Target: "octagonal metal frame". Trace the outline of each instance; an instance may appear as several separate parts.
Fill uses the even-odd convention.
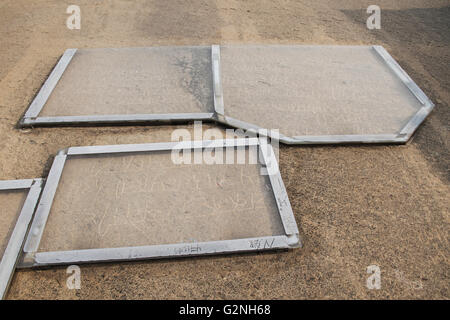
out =
[[[54,265],[82,263],[139,260],[161,258],[221,254],[236,252],[246,252],[295,248],[301,246],[298,228],[278,166],[272,146],[263,139],[253,138],[241,138],[237,139],[193,141],[142,144],[98,146],[72,147],[61,151],[56,155],[50,171],[29,233],[24,246],[24,256],[18,267],[30,267]],[[142,246],[75,250],[47,252],[38,252],[39,246],[67,157],[83,155],[152,152],[180,150],[190,150],[239,147],[249,147],[256,146],[260,151],[260,165],[264,166],[269,163],[276,166],[276,171],[269,175],[269,179],[285,234],[281,235],[229,240]]]
[[[221,82],[220,49],[220,45],[212,45],[212,51],[215,113],[215,120],[220,123],[233,127],[268,136],[281,142],[287,144],[337,144],[360,143],[407,143],[420,125],[432,110],[434,108],[434,104],[401,67],[383,47],[378,45],[371,46],[372,48],[382,60],[395,74],[421,104],[422,106],[402,129],[397,134],[372,134],[360,135],[352,134],[346,135],[288,136],[284,135],[280,132],[275,135],[272,134],[271,128],[266,128],[231,117],[225,115],[226,111],[226,107],[223,100],[223,88]]]
[[[9,285],[14,273],[17,264],[21,254],[23,245],[33,216],[34,211],[41,193],[43,179],[25,179],[23,180],[6,180],[0,181],[0,191],[29,190],[8,242],[7,246],[0,261],[0,298],[5,299]]]

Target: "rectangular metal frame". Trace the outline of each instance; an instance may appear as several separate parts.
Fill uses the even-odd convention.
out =
[[[19,126],[23,127],[65,125],[70,125],[74,126],[78,125],[113,124],[137,124],[141,123],[162,124],[172,124],[183,123],[196,120],[209,121],[213,121],[214,112],[196,113],[181,113],[159,114],[127,114],[72,116],[61,116],[39,117],[40,113],[55,87],[78,49],[67,49],[64,53],[30,105],[24,116],[20,121]]]
[[[131,260],[203,255],[293,248],[301,245],[297,226],[281,176],[278,170],[269,177],[270,181],[282,223],[285,231],[285,235],[217,241],[143,246],[114,248],[89,249],[51,252],[38,252],[39,245],[49,215],[53,200],[66,160],[68,156],[79,155],[126,153],[161,151],[205,149],[256,146],[261,150],[261,166],[269,162],[273,165],[277,163],[271,145],[263,144],[256,138],[193,141],[158,143],[99,146],[73,147],[63,150],[56,156],[52,166],[27,239],[24,246],[24,258],[18,267],[27,267],[79,263],[84,263]]]
[[[24,189],[29,189],[29,191],[11,235],[6,248],[0,261],[0,298],[5,299],[7,291],[15,269],[18,262],[28,229],[41,192],[42,179],[26,179],[24,180],[10,180],[0,181],[0,191],[8,191]]]
[[[268,136],[281,142],[287,144],[337,144],[360,143],[406,143],[412,136],[419,126],[432,110],[435,107],[433,103],[401,67],[383,47],[375,44],[372,48],[386,65],[389,67],[422,105],[422,106],[403,128],[396,134],[336,135],[304,136],[296,136],[290,137],[280,133],[276,136],[272,135],[270,129],[267,133]],[[220,47],[216,46],[214,52],[218,66],[214,65],[214,74],[218,76],[214,78],[214,88],[220,88],[220,97],[222,100],[218,100],[217,105],[215,100],[215,120],[220,123],[237,128],[259,132],[262,128],[258,126],[232,117],[226,116],[226,107],[223,106],[222,86],[220,82]],[[265,133],[259,133],[264,135]]]

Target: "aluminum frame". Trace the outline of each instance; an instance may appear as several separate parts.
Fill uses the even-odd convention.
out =
[[[158,114],[123,114],[101,115],[69,116],[53,116],[39,117],[39,115],[64,72],[77,51],[76,47],[66,50],[30,105],[24,116],[19,123],[19,127],[24,128],[38,126],[80,126],[84,125],[109,124],[173,124],[184,123],[196,120],[209,121],[213,121],[214,112],[196,113],[180,113]]]
[[[10,180],[0,181],[0,191],[8,191],[24,189],[29,189],[28,194],[24,203],[9,240],[6,248],[0,261],[0,298],[4,299],[6,296],[8,288],[18,262],[29,226],[42,189],[42,179],[27,179],[23,180]]]
[[[372,48],[382,60],[387,65],[409,90],[422,105],[422,106],[403,128],[397,134],[373,134],[359,135],[355,134],[345,135],[293,136],[286,136],[281,133],[273,134],[270,128],[263,128],[255,124],[249,123],[232,117],[226,116],[226,106],[223,105],[222,86],[220,76],[220,47],[215,45],[214,53],[218,66],[214,65],[214,88],[220,88],[219,95],[222,100],[217,102],[214,98],[215,108],[215,120],[220,123],[236,128],[247,130],[268,136],[273,139],[276,139],[285,144],[297,144],[301,145],[310,144],[331,144],[368,143],[392,143],[403,144],[409,141],[409,140],[420,125],[434,108],[434,104],[392,57],[383,46],[375,45]]]
[[[127,153],[162,151],[206,149],[225,147],[242,147],[257,146],[261,152],[261,167],[270,162],[272,169],[274,164],[278,167],[272,147],[266,143],[262,143],[256,138],[192,141],[159,143],[99,146],[73,147],[60,151],[56,156],[47,179],[32,225],[24,246],[24,259],[19,263],[19,267],[30,267],[79,263],[85,263],[134,260],[219,254],[295,248],[301,246],[299,233],[293,212],[279,170],[269,176],[270,181],[284,230],[286,235],[216,241],[142,246],[77,250],[46,252],[38,252],[39,246],[50,211],[53,200],[66,160],[68,156],[81,155]]]
[[[270,129],[227,116],[223,98],[223,88],[221,78],[220,45],[212,45],[211,49],[214,113],[194,113],[114,115],[61,116],[49,117],[39,117],[39,114],[63,73],[78,49],[67,49],[33,101],[19,124],[20,127],[63,125],[90,125],[103,124],[107,125],[122,124],[171,124],[184,123],[196,120],[207,121],[212,121],[236,128],[257,132],[262,135],[266,135],[285,144],[337,144],[360,143],[392,143],[403,144],[409,141],[412,136],[434,107],[433,103],[401,67],[382,46],[377,45],[371,46],[382,62],[386,64],[403,83],[422,105],[418,111],[398,133],[390,134],[379,134],[359,135],[355,134],[345,135],[289,136],[281,134],[273,135],[271,131],[266,134],[263,129]]]

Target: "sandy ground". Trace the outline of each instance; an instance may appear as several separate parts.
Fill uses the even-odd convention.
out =
[[[111,0],[107,1],[5,0],[0,3],[0,175],[2,179],[45,177],[56,151],[69,146],[144,142],[169,140],[172,127],[45,128],[19,131],[16,124],[60,56],[66,48],[112,47],[228,43],[351,44],[382,44],[436,104],[435,110],[417,132],[412,142],[403,146],[360,146],[282,147],[280,157],[281,171],[305,244],[303,249],[285,252],[82,266],[82,290],[68,290],[65,284],[67,276],[65,267],[43,270],[22,270],[15,273],[8,299],[57,299],[276,298],[346,298],[449,298],[449,173],[450,35],[450,1],[376,1],[382,8],[382,29],[370,31],[365,27],[366,9],[373,1],[345,1],[327,0],[305,1],[271,0],[247,1],[142,1]],[[80,4],[82,12],[82,30],[69,30],[65,27],[66,9],[69,4]],[[381,290],[366,289],[366,267],[373,264],[381,267]]]

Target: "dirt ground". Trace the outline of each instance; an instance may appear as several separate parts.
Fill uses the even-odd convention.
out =
[[[0,2],[0,179],[46,177],[55,152],[68,146],[165,141],[170,139],[171,127],[42,128],[29,130],[17,130],[17,122],[65,49],[71,48],[153,46],[158,45],[190,45],[230,43],[337,44],[382,44],[432,100],[437,106],[409,144],[398,146],[282,146],[280,153],[281,171],[304,242],[304,248],[285,252],[221,256],[131,263],[118,263],[81,266],[81,290],[69,290],[66,286],[67,273],[65,267],[35,270],[21,270],[16,272],[8,295],[9,299],[182,299],[215,298],[302,299],[407,298],[430,299],[449,298],[449,202],[450,8],[450,1],[390,1],[326,0],[304,1],[274,0],[234,1],[181,0],[163,1],[90,0],[56,1],[5,0]],[[71,3],[81,6],[81,30],[70,30],[65,27],[66,9]],[[367,30],[365,23],[368,16],[365,10],[371,3],[381,6],[381,30]],[[381,268],[381,290],[367,290],[367,267],[374,264]]]

